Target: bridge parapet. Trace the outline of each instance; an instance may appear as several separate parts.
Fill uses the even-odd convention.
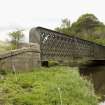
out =
[[[9,51],[2,54],[0,54],[0,70],[5,70],[10,71],[14,70],[19,71],[30,71],[35,67],[39,67],[40,65],[40,50],[38,45],[36,44],[34,44],[34,46],[18,49]]]

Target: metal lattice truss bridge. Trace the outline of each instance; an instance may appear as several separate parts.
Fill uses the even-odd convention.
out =
[[[38,43],[40,46],[41,55],[41,59],[42,61],[51,60],[69,60],[75,58],[81,58],[79,59],[83,58],[91,60],[105,60],[105,46],[102,46],[98,44],[85,40],[81,39],[77,37],[72,36],[61,33],[51,30],[40,27],[36,27],[38,28],[32,28],[30,31],[30,39],[29,37],[30,42],[34,43]]]

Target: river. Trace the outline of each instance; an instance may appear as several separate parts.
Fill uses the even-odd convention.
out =
[[[80,68],[80,74],[87,77],[90,81],[91,80],[94,86],[95,92],[98,96],[101,96],[100,103],[99,105],[105,105],[105,64],[104,66],[100,65],[102,66],[99,66],[96,65],[96,66],[87,67],[89,66],[81,67]]]

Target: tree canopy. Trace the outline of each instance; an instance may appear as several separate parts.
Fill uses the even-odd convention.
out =
[[[12,45],[13,50],[14,49],[18,48],[19,43],[21,43],[22,42],[24,37],[23,30],[18,30],[11,32],[8,34],[10,38],[10,42]]]
[[[67,34],[71,34],[71,27],[70,20],[66,18],[64,19],[62,19],[62,25],[61,23],[60,27],[55,28],[56,31]]]
[[[61,26],[54,29],[56,30],[56,31],[65,33],[66,34],[71,35],[87,40],[95,42],[101,44],[105,45],[105,38],[104,40],[105,36],[105,25],[101,22],[99,21],[97,17],[93,14],[87,14],[89,13],[85,14],[84,14],[79,17],[75,23],[74,21],[71,25],[70,22],[70,20],[68,19],[63,19],[62,22]]]

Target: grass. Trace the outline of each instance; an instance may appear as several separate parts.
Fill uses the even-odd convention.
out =
[[[10,46],[11,48],[10,44],[2,41],[0,41],[0,54],[1,54],[9,50],[11,50],[11,49]]]
[[[0,80],[0,105],[97,105],[98,101],[97,102],[97,97],[95,96],[92,84],[86,80],[83,79],[79,74],[77,68],[63,67],[53,67],[49,68],[39,68],[34,70],[33,72],[21,73],[16,74],[16,76],[13,74],[9,74],[4,77],[4,79]]]

